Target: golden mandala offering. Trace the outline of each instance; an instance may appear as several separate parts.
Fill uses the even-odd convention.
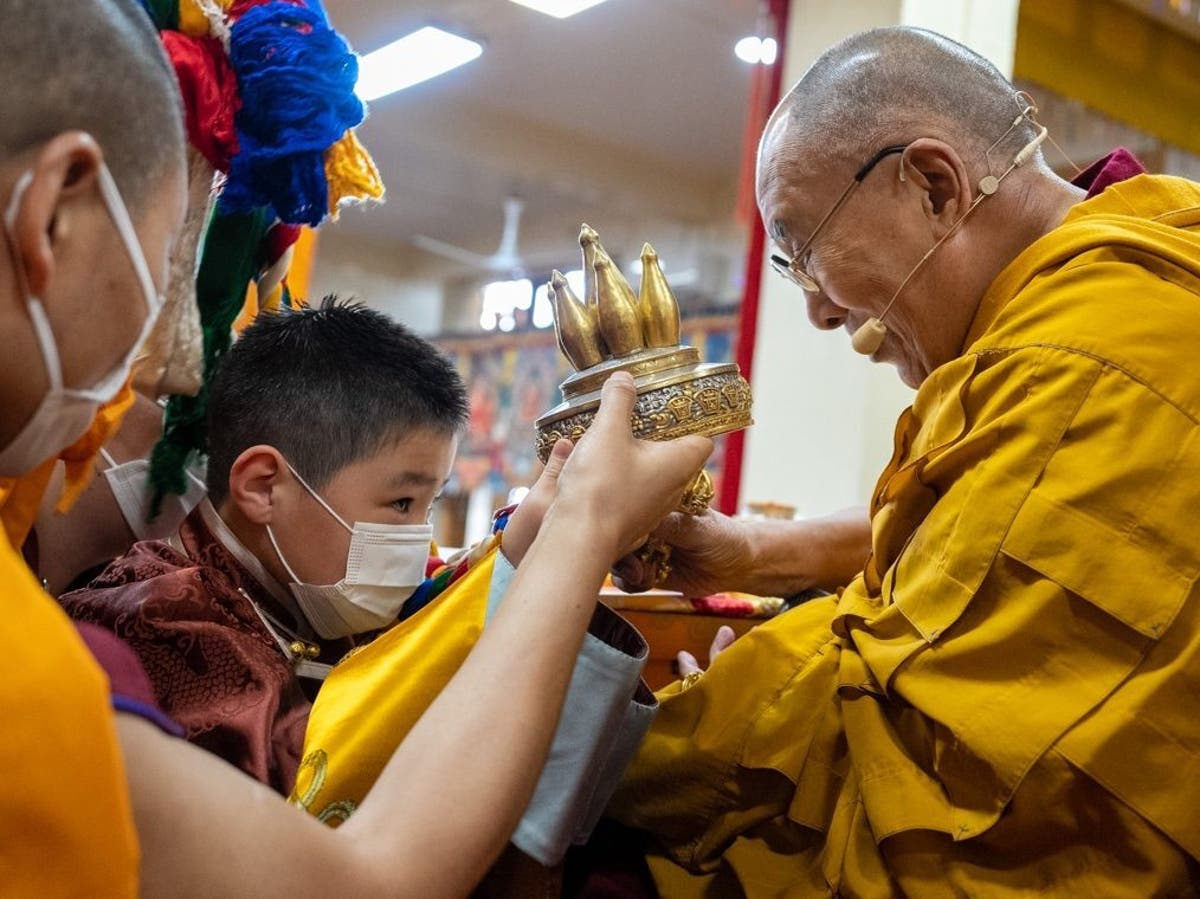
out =
[[[563,402],[541,416],[536,423],[537,454],[544,464],[558,439],[576,440],[587,431],[599,406],[600,390],[605,380],[616,371],[628,371],[634,378],[638,397],[631,423],[636,438],[662,441],[696,433],[712,437],[752,425],[750,388],[735,363],[704,363],[697,349],[680,344],[680,313],[678,303],[660,267],[656,252],[648,243],[643,246],[641,290],[637,295],[599,242],[598,234],[584,223],[580,233],[586,297],[576,298],[562,273],[554,271],[549,287],[559,348],[576,371],[561,384]],[[695,515],[705,511],[713,497],[713,485],[706,471],[700,471],[682,500],[681,510]],[[647,544],[642,557],[656,564],[660,581],[669,573],[669,548],[661,544]]]

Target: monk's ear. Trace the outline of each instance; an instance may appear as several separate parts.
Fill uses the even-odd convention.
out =
[[[287,465],[282,455],[276,448],[266,445],[256,445],[245,450],[236,458],[230,469],[229,478],[229,501],[235,505],[246,520],[255,524],[263,525],[270,524],[277,513],[280,496],[279,487],[287,476]]]
[[[12,208],[11,230],[30,293],[45,299],[60,255],[80,230],[74,227],[76,209],[99,201],[95,196],[94,183],[103,157],[98,144],[90,135],[76,130],[56,135],[40,149],[24,175],[29,179],[19,203]]]
[[[902,156],[901,163],[904,182],[912,185],[912,189],[919,192],[918,198],[936,239],[944,235],[958,220],[970,205],[974,192],[967,170],[958,154],[948,143],[930,138],[921,138],[909,144]]]

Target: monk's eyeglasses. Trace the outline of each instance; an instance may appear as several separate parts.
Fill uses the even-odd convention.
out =
[[[872,170],[886,157],[903,152],[908,145],[892,145],[882,149],[872,156],[856,173],[838,199],[816,226],[802,246],[798,249],[791,260],[779,254],[771,254],[770,261],[772,268],[778,273],[809,293],[816,293],[820,291],[820,283],[804,268],[804,257],[818,235],[838,211],[843,207],[855,190]]]

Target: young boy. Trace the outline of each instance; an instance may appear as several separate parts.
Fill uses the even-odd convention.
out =
[[[286,795],[294,781],[310,705],[322,677],[363,635],[378,631],[433,597],[430,512],[450,469],[467,410],[465,390],[453,366],[431,345],[374,310],[328,299],[318,307],[264,316],[247,330],[222,362],[211,387],[207,496],[168,540],[139,542],[86,587],[60,598],[70,616],[111,629],[139,654],[162,709],[185,729],[187,738]],[[506,551],[515,563],[533,535],[525,526],[537,503],[515,517]]]

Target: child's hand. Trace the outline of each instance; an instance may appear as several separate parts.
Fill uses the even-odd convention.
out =
[[[518,566],[539,531],[543,518],[550,507],[556,494],[558,477],[574,446],[569,440],[561,439],[555,445],[540,476],[528,493],[511,515],[503,533],[502,548],[504,555],[514,567]]]
[[[633,436],[631,422],[636,396],[633,378],[623,371],[613,374],[603,386],[600,409],[587,433],[581,438],[558,479],[558,491],[549,515],[554,517],[555,526],[567,528],[587,528],[613,560],[638,546],[663,518],[676,508],[686,488],[712,451],[712,440],[701,436],[690,436],[662,442],[639,440]]]

